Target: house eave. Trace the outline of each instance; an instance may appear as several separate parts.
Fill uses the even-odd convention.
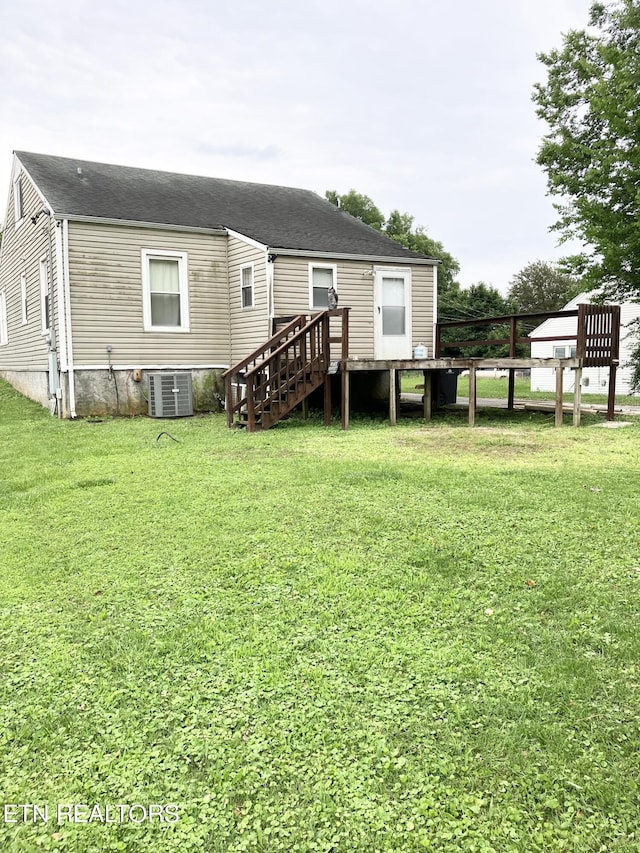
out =
[[[294,257],[303,257],[358,261],[412,265],[425,265],[434,266],[438,265],[442,262],[437,259],[407,257],[401,256],[371,255],[353,253],[292,249],[284,247],[269,247],[270,254]]]
[[[71,222],[131,227],[137,227],[147,229],[161,230],[218,235],[226,236],[227,229],[220,227],[202,227],[142,221],[90,216],[74,214],[54,213],[54,218],[64,220]]]

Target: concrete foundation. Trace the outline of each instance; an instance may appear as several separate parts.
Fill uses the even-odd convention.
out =
[[[183,371],[179,368],[164,370],[115,370],[111,372],[107,370],[84,370],[75,372],[76,413],[78,417],[103,415],[120,416],[132,416],[148,413],[148,373],[165,373],[188,372],[192,377],[194,411],[220,411],[221,407],[216,396],[223,393],[222,369],[194,369]]]
[[[49,392],[48,373],[46,370],[42,371],[17,371],[1,370],[0,377],[5,380],[10,384],[21,394],[26,397],[39,403],[45,407],[49,408]]]
[[[78,370],[74,372],[75,390],[75,413],[77,417],[110,416],[134,416],[148,413],[148,374],[162,372],[172,373],[184,371],[179,368],[164,370],[92,370]],[[224,395],[224,384],[221,378],[224,369],[192,369],[187,371],[192,377],[194,411],[202,412],[222,410],[215,394]],[[1,371],[0,375],[22,394],[51,409],[47,371],[34,372]],[[61,374],[61,397],[59,404],[63,417],[71,417],[68,374]]]

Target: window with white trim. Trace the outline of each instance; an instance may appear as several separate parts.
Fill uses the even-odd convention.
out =
[[[554,346],[554,358],[575,358],[577,350],[576,346]]]
[[[24,214],[23,209],[22,184],[21,177],[19,176],[14,179],[13,186],[14,214],[14,220],[16,228],[21,223]]]
[[[8,342],[7,314],[6,299],[6,295],[5,291],[0,291],[0,346],[6,346]]]
[[[22,325],[25,325],[28,321],[28,314],[27,291],[26,274],[22,273],[20,277],[20,291],[21,307]]]
[[[46,256],[40,259],[39,270],[41,309],[41,328],[43,336],[49,334],[50,328],[50,296],[48,276],[48,266]]]
[[[179,332],[189,331],[188,288],[188,266],[186,253],[163,250],[142,250],[143,317],[144,331]]]
[[[241,303],[243,308],[253,307],[254,303],[254,264],[249,264],[241,267],[240,271],[241,281]]]
[[[328,308],[328,292],[331,285],[337,292],[337,268],[335,264],[317,264],[309,263],[309,272],[310,306],[314,309],[324,309]]]

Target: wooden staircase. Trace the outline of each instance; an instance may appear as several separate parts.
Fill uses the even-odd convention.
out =
[[[225,400],[228,427],[243,426],[250,432],[271,427],[298,406],[314,391],[324,385],[325,391],[325,423],[330,422],[331,404],[329,374],[331,364],[330,343],[342,342],[341,358],[346,358],[348,333],[348,308],[323,311],[310,317],[301,314],[289,320],[286,325],[259,348],[225,372]],[[341,317],[341,337],[331,337],[330,322],[332,317]]]

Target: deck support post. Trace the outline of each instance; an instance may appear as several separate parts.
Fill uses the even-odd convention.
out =
[[[331,418],[332,414],[331,409],[331,378],[328,373],[325,377],[323,385],[324,389],[324,424],[328,427],[331,423]]]
[[[508,410],[514,410],[515,386],[515,370],[511,368],[509,369],[508,384]]]
[[[432,371],[424,369],[423,374],[424,381],[423,386],[424,391],[423,402],[423,416],[425,421],[430,421],[432,417],[432,404],[431,400],[432,388]]]
[[[397,377],[396,370],[392,368],[389,372],[389,418],[391,426],[395,426],[397,421],[396,389],[396,381]]]
[[[469,414],[468,412],[469,424],[471,427],[475,425],[476,401],[476,367],[474,363],[471,363],[469,369]]]
[[[609,385],[608,394],[607,417],[607,421],[613,421],[614,419],[615,398],[616,376],[616,364],[612,362],[609,367]]]
[[[511,316],[510,323],[509,358],[516,358],[517,321],[516,316]],[[508,402],[507,406],[510,411],[514,410],[515,383],[515,369],[509,367],[508,380]]]
[[[350,375],[343,361],[341,368],[341,425],[343,430],[347,430],[349,426],[350,406]]]
[[[576,427],[580,426],[581,414],[581,393],[582,371],[582,367],[575,368],[574,377],[574,393],[573,416],[573,426]]]
[[[555,427],[561,427],[563,422],[563,375],[564,369],[562,365],[555,368],[556,378],[555,407]]]

